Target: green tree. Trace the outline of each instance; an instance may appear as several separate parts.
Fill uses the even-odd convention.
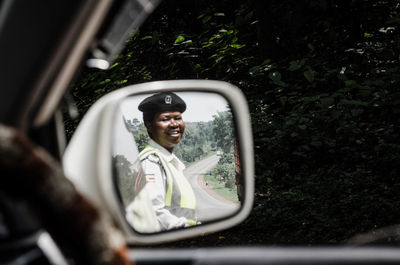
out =
[[[232,119],[232,115],[230,111],[226,111],[224,112],[218,112],[218,114],[213,116],[213,135],[216,142],[217,147],[221,149],[223,152],[228,153],[232,151],[233,149],[233,142],[234,136]]]
[[[226,187],[230,189],[234,189],[235,187],[235,167],[234,163],[230,162],[232,163],[218,163],[216,167],[214,167],[212,171],[212,175],[214,176],[222,182],[224,182]]]

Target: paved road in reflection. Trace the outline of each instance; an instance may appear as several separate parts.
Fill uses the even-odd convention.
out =
[[[192,186],[195,193],[197,205],[196,206],[196,213],[199,221],[203,222],[217,219],[225,217],[235,212],[239,208],[239,204],[230,201],[215,193],[212,188],[206,185],[203,180],[203,176],[214,167],[215,167],[218,162],[219,158],[217,155],[214,155],[197,162],[189,167],[185,169],[184,173],[188,179]]]

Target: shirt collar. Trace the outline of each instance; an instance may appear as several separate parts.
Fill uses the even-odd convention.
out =
[[[176,155],[172,153],[167,150],[156,142],[154,140],[150,139],[148,144],[157,149],[158,149],[167,161],[172,163],[179,169],[183,170],[185,167],[185,165],[180,161],[178,157],[174,156]]]
[[[160,151],[167,160],[169,163],[172,160],[174,155],[156,142],[154,140],[150,139],[149,142],[149,146],[150,144],[153,148],[154,147]]]

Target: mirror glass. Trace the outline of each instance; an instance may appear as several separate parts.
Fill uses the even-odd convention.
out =
[[[235,132],[232,112],[226,99],[217,93],[205,92],[168,92],[137,95],[125,98],[120,105],[115,117],[115,124],[112,155],[115,181],[123,207],[124,215],[131,226],[139,233],[151,233],[197,226],[231,216],[240,209],[243,185],[240,174],[239,152],[235,139]]]

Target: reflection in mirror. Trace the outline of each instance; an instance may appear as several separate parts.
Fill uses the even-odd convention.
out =
[[[128,223],[139,233],[150,233],[195,226],[230,216],[239,210],[243,187],[240,175],[240,169],[232,113],[225,98],[218,94],[207,92],[169,92],[153,94],[142,94],[126,98],[121,104],[116,117],[113,147],[114,176]]]

